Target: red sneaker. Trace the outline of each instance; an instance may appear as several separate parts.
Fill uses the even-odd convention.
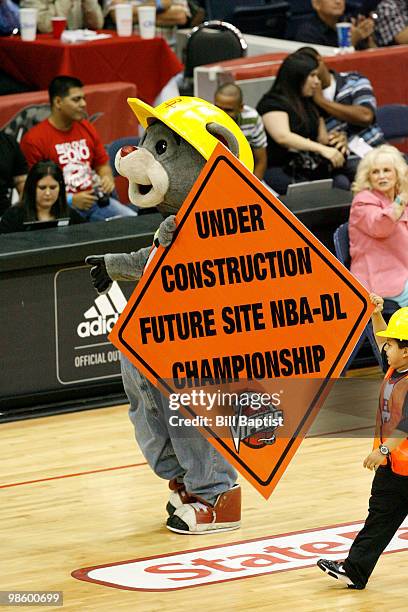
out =
[[[185,487],[184,483],[176,481],[178,479],[171,479],[169,482],[169,487],[172,492],[171,492],[166,508],[167,513],[171,516],[175,511],[177,509],[184,504],[196,500],[187,493]]]
[[[196,498],[192,501],[181,504],[167,520],[167,528],[177,533],[198,535],[207,533],[228,531],[240,528],[241,518],[241,490],[239,485],[234,485],[234,487],[218,496],[214,506]]]

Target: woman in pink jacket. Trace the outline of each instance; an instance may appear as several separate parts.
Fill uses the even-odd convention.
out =
[[[408,167],[401,154],[394,146],[382,145],[369,152],[360,162],[353,187],[354,197],[351,208],[349,224],[351,271],[370,291],[397,302],[401,306],[408,306]]]

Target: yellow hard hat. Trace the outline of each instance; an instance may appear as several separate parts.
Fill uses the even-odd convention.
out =
[[[386,330],[376,333],[377,337],[378,336],[389,338],[394,338],[400,340],[408,340],[408,307],[402,307],[393,314],[389,320]]]
[[[144,129],[150,124],[153,119],[157,119],[161,121],[187,141],[208,161],[216,146],[220,141],[208,131],[206,126],[210,123],[215,122],[228,129],[238,141],[239,151],[238,158],[252,173],[254,165],[253,156],[249,143],[236,122],[223,111],[214,105],[200,98],[185,96],[179,96],[166,101],[156,107],[151,106],[136,98],[128,98],[128,103]]]

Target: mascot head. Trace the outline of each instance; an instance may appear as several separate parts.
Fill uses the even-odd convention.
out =
[[[176,213],[182,204],[205,164],[220,141],[250,170],[254,170],[252,152],[247,140],[238,126],[225,112],[204,100],[192,97],[176,97],[165,102],[154,108],[137,99],[131,98],[127,101],[146,132],[138,147],[126,146],[119,150],[116,156],[115,165],[118,172],[129,180],[129,198],[132,203],[142,208],[157,206],[164,215]]]

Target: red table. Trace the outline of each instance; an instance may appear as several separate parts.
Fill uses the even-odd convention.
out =
[[[38,36],[35,42],[22,41],[19,37],[0,37],[0,64],[4,72],[35,89],[47,89],[51,79],[60,74],[71,75],[80,79],[84,84],[105,83],[115,81],[131,82],[136,84],[139,98],[151,104],[170,79],[183,69],[182,64],[163,38],[155,38],[151,40],[142,39],[138,36],[118,38],[115,32],[109,31],[111,38],[75,44],[66,44],[46,34]]]

